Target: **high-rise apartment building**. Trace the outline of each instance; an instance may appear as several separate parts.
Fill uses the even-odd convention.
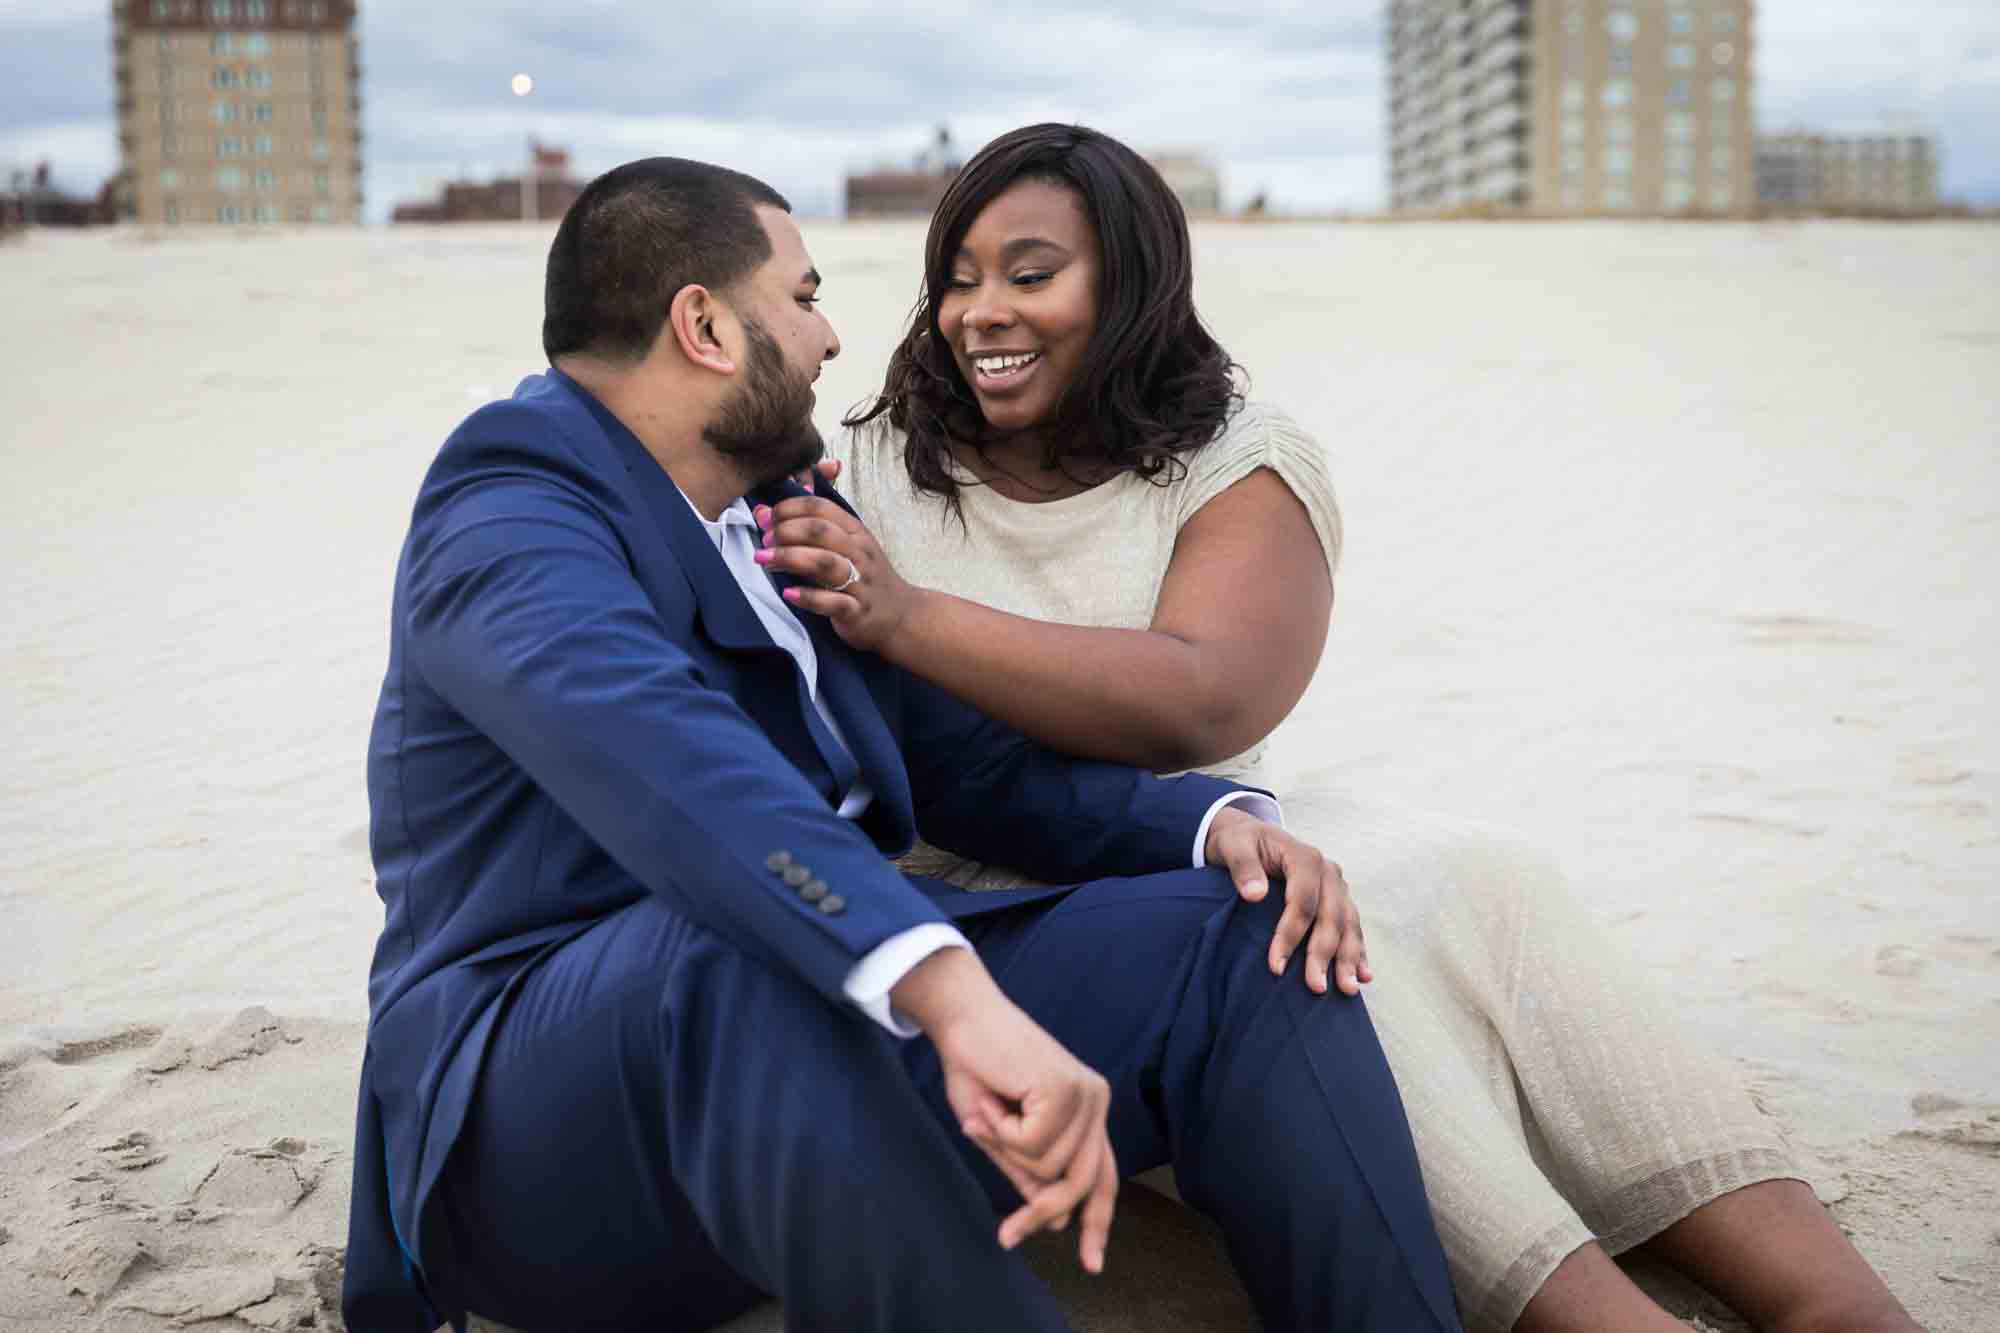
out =
[[[1473,208],[1538,215],[1733,213],[1754,205],[1751,101],[1752,0],[1389,0],[1387,13],[1390,201],[1399,212],[1436,212]]]
[[[112,0],[121,152],[131,214],[146,223],[356,223],[361,211],[359,70],[355,0]]]
[[[1938,205],[1938,153],[1935,139],[1931,135],[1887,132],[1871,134],[1825,134],[1796,132],[1759,137],[1755,165],[1759,200],[1765,206],[1781,210],[1913,214],[1934,211]]]

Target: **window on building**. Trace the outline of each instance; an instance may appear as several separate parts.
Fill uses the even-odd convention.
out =
[[[168,201],[165,205],[164,214],[166,223],[177,224],[180,220],[180,211],[176,201]]]
[[[1693,28],[1693,15],[1685,10],[1676,10],[1668,15],[1668,26],[1670,34],[1683,35],[1690,33]]]
[[[267,69],[253,67],[245,72],[245,84],[251,88],[266,89],[271,87],[271,75]]]
[[[160,173],[160,182],[162,189],[167,190],[177,189],[179,185],[179,174],[177,170],[172,168],[165,168]]]
[[[270,156],[273,150],[273,142],[270,135],[259,135],[256,139],[256,153],[261,156]]]
[[[1695,62],[1693,45],[1685,43],[1675,43],[1668,47],[1668,66],[1675,68],[1691,68]]]
[[[238,119],[238,106],[232,102],[215,102],[212,109],[213,118],[218,123],[231,123]]]
[[[259,23],[267,21],[269,17],[269,6],[267,0],[245,0],[244,7],[244,19],[249,22]]]
[[[1717,183],[1712,185],[1709,191],[1709,202],[1711,207],[1718,210],[1725,210],[1732,206],[1733,192],[1728,186]]]
[[[1632,48],[1628,45],[1619,44],[1612,47],[1609,56],[1609,69],[1616,73],[1630,73],[1633,67]]]
[[[1666,99],[1669,106],[1686,106],[1691,100],[1691,89],[1690,80],[1683,78],[1669,80]]]
[[[1716,32],[1723,33],[1734,33],[1737,29],[1737,17],[1735,13],[1727,10],[1718,10],[1714,16],[1713,26]]]
[[[321,222],[332,221],[332,211],[330,205],[323,203],[313,205],[313,220]]]
[[[1633,137],[1633,122],[1629,116],[1621,115],[1609,115],[1604,119],[1603,126],[1604,138],[1608,143],[1630,143]]]
[[[1601,101],[1606,108],[1622,107],[1628,105],[1631,97],[1631,84],[1629,80],[1621,79],[1606,80],[1601,93]]]
[[[210,0],[209,7],[209,17],[212,22],[233,22],[235,15],[235,9],[234,0]]]
[[[1692,204],[1694,195],[1693,185],[1683,180],[1669,180],[1665,185],[1663,191],[1663,204],[1666,209],[1676,211],[1687,208]]]
[[[1723,103],[1734,101],[1736,93],[1736,85],[1733,79],[1726,77],[1719,77],[1714,80],[1711,86],[1712,96],[1716,102]]]
[[[151,6],[152,18],[156,21],[164,21],[170,17],[170,6],[167,0],[154,0]]]
[[[240,151],[240,140],[232,137],[225,137],[217,139],[216,148],[218,157],[230,157],[238,155]]]
[[[273,118],[273,111],[272,104],[268,102],[261,102],[254,105],[254,119],[258,122],[270,122]]]
[[[1586,154],[1580,149],[1567,150],[1563,155],[1563,172],[1565,176],[1572,177],[1580,176],[1584,172],[1587,161]]]
[[[1566,144],[1579,144],[1585,139],[1585,126],[1581,118],[1574,116],[1565,116],[1561,124],[1561,139]]]
[[[242,189],[243,181],[241,169],[233,166],[219,168],[216,174],[216,185],[218,189],[226,191],[234,191]]]
[[[269,54],[271,47],[270,39],[266,33],[249,33],[244,40],[244,54],[253,57],[262,57]]]
[[[224,32],[214,34],[211,38],[211,55],[219,57],[226,57],[232,54],[232,39],[231,34]]]
[[[317,160],[326,160],[329,155],[329,147],[327,141],[323,139],[316,139],[311,146],[311,156]]]
[[[1606,30],[1616,40],[1629,42],[1637,34],[1639,24],[1636,17],[1630,10],[1614,9],[1608,13],[1606,20]]]
[[[1726,41],[1715,45],[1712,50],[1711,57],[1715,64],[1719,66],[1727,66],[1732,63],[1735,53],[1734,46]]]
[[[231,204],[226,204],[218,207],[217,220],[223,223],[240,223],[242,219],[242,211],[238,206]]]
[[[322,0],[310,0],[307,6],[307,15],[308,21],[316,23],[323,21],[325,17],[325,6]]]
[[[1569,80],[1564,85],[1562,95],[1562,103],[1565,108],[1573,109],[1580,108],[1585,104],[1586,96],[1584,84],[1577,80]]]
[[[1685,178],[1693,174],[1696,156],[1693,145],[1679,143],[1668,143],[1664,149],[1664,164],[1669,176]]]
[[[276,185],[275,173],[267,168],[257,170],[254,174],[253,182],[257,190],[268,191],[274,189]]]
[[[1630,173],[1632,165],[1632,152],[1629,147],[1615,146],[1607,146],[1603,153],[1603,168],[1606,173],[1612,175],[1626,175]]]
[[[225,88],[235,86],[238,81],[237,72],[233,69],[225,67],[217,67],[211,71],[211,85],[216,88]]]
[[[1584,14],[1579,10],[1572,9],[1566,13],[1564,23],[1565,32],[1574,35],[1582,34],[1586,27],[1586,20]]]
[[[1674,111],[1666,114],[1663,124],[1664,137],[1670,142],[1677,141],[1690,141],[1694,138],[1695,120],[1693,113],[1686,111]]]
[[[1607,209],[1620,211],[1630,209],[1632,202],[1631,192],[1628,185],[1614,182],[1605,184],[1602,193],[1602,205]]]

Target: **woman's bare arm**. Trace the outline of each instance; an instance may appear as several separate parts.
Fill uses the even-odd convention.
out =
[[[1322,652],[1334,595],[1330,573],[1306,509],[1276,474],[1260,468],[1210,501],[1181,527],[1152,624],[1145,631],[1067,626],[1018,616],[905,582],[861,523],[826,500],[793,500],[757,516],[768,527],[766,563],[825,584],[788,593],[796,605],[828,616],[842,637],[940,685],[1037,740],[1066,752],[1168,771],[1214,763],[1244,750],[1268,734],[1302,697]],[[860,579],[840,593],[830,590],[848,578],[850,559]]]

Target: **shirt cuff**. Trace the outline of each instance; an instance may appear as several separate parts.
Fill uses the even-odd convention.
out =
[[[847,998],[867,1015],[899,1038],[907,1039],[920,1035],[922,1030],[894,1009],[890,1002],[890,991],[917,965],[942,948],[972,948],[959,929],[943,922],[929,922],[904,930],[879,944],[849,971],[842,987]]]
[[[1210,827],[1218,814],[1226,807],[1238,804],[1243,806],[1246,812],[1261,820],[1283,826],[1282,810],[1276,799],[1261,792],[1249,790],[1241,790],[1221,797],[1208,810],[1198,826],[1193,845],[1193,868],[1201,868],[1206,865],[1205,846]]]

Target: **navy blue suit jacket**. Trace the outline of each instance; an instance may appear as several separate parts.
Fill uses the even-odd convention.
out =
[[[430,1330],[452,1307],[444,1229],[426,1225],[426,1205],[467,1112],[487,1043],[510,988],[541,954],[648,894],[841,1004],[851,968],[890,936],[924,922],[976,915],[1063,890],[976,894],[902,875],[890,861],[920,833],[933,844],[1060,884],[1186,867],[1201,815],[1234,786],[1196,775],[1166,781],[1127,767],[1073,760],[1039,747],[933,686],[843,644],[821,617],[803,616],[819,657],[822,696],[851,743],[851,763],[818,718],[793,659],[774,643],[670,477],[611,413],[568,377],[552,370],[472,415],[447,441],[423,483],[395,579],[390,658],[368,749],[371,845],[386,915],[369,980],[371,1018],[358,1115],[346,1302],[354,1328]],[[846,903],[835,913],[807,901],[778,871],[786,857],[806,866]],[[858,822],[835,813],[857,766],[876,798]],[[797,491],[787,482],[759,494],[766,502]],[[423,1293],[425,1273],[438,1279],[434,1309]]]

